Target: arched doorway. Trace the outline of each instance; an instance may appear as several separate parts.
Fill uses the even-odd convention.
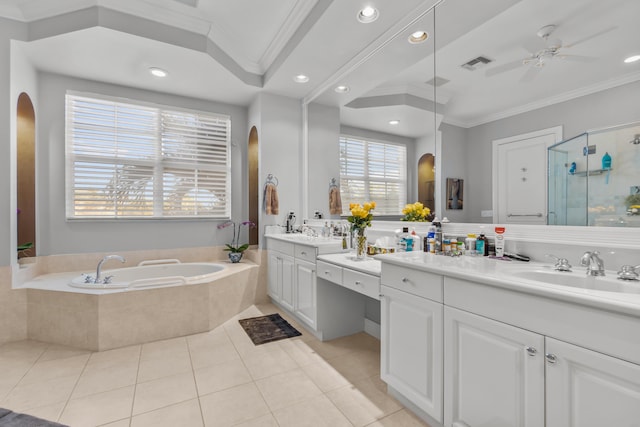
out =
[[[258,183],[259,179],[259,161],[258,138],[258,133],[255,126],[253,126],[250,131],[248,143],[248,172],[249,194],[249,220],[256,224],[256,228],[249,228],[249,244],[253,245],[258,244],[259,209],[259,187]]]
[[[35,186],[35,112],[30,97],[24,92],[19,95],[17,107],[17,226],[18,257],[36,256],[36,209]]]
[[[418,165],[418,200],[430,209],[432,213],[435,213],[435,158],[433,154],[427,153],[420,158]]]

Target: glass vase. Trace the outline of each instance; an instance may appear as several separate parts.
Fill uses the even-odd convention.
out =
[[[365,228],[355,228],[354,231],[354,246],[356,250],[356,260],[362,260],[366,259],[367,251],[367,240],[365,232]]]

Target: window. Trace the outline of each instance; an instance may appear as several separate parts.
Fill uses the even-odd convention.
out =
[[[137,105],[120,100],[82,96],[77,94],[66,94],[66,214],[69,219],[193,218],[197,217],[230,218],[230,117],[203,112],[169,109],[162,106],[146,104]]]
[[[340,136],[340,163],[341,195],[343,202],[343,213],[349,215],[349,203],[363,203],[367,201],[375,201],[377,205],[375,213],[379,215],[399,215],[406,202],[406,147],[402,145],[372,141],[346,136]]]

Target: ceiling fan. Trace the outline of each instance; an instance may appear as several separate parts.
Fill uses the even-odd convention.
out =
[[[584,63],[593,61],[597,58],[586,56],[566,54],[565,50],[604,34],[615,29],[616,27],[610,27],[587,36],[572,43],[565,44],[559,39],[549,39],[556,28],[556,25],[546,25],[538,30],[536,34],[539,38],[531,40],[523,45],[523,48],[531,54],[528,57],[497,66],[487,70],[485,75],[488,77],[515,69],[524,66],[529,67],[520,80],[522,82],[532,81],[539,73],[546,64],[557,59]]]

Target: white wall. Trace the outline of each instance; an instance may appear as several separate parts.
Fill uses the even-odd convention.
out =
[[[38,239],[39,255],[104,251],[172,248],[221,245],[231,240],[229,229],[217,231],[216,226],[221,221],[205,220],[128,220],[106,221],[66,221],[65,216],[65,94],[67,90],[83,91],[230,115],[232,122],[232,219],[246,219],[248,205],[246,167],[246,159],[248,132],[246,108],[102,83],[43,73],[39,75],[39,99],[37,135],[38,142],[37,161],[39,167],[37,181],[38,194],[37,207],[37,221],[40,232]]]
[[[340,125],[340,112],[338,107],[328,107],[317,104],[309,104],[308,109],[308,133],[309,151],[308,156],[309,190],[307,210],[311,218],[316,210],[322,211],[326,218],[333,218],[338,219],[341,215],[330,215],[329,208],[329,187],[331,178],[335,178],[338,185],[340,181],[339,147]]]
[[[465,210],[469,209],[465,215],[465,220],[471,222],[490,222],[492,218],[480,218],[480,210],[492,210],[492,141],[498,139],[561,125],[563,126],[563,138],[567,139],[588,130],[628,123],[640,120],[640,104],[637,97],[640,92],[640,82],[634,82],[614,88],[496,121],[467,129],[467,140],[465,146],[468,175],[469,179],[465,180]],[[448,165],[460,159],[443,158],[443,162]],[[450,126],[444,132],[443,141],[447,139],[447,130],[454,131]]]

